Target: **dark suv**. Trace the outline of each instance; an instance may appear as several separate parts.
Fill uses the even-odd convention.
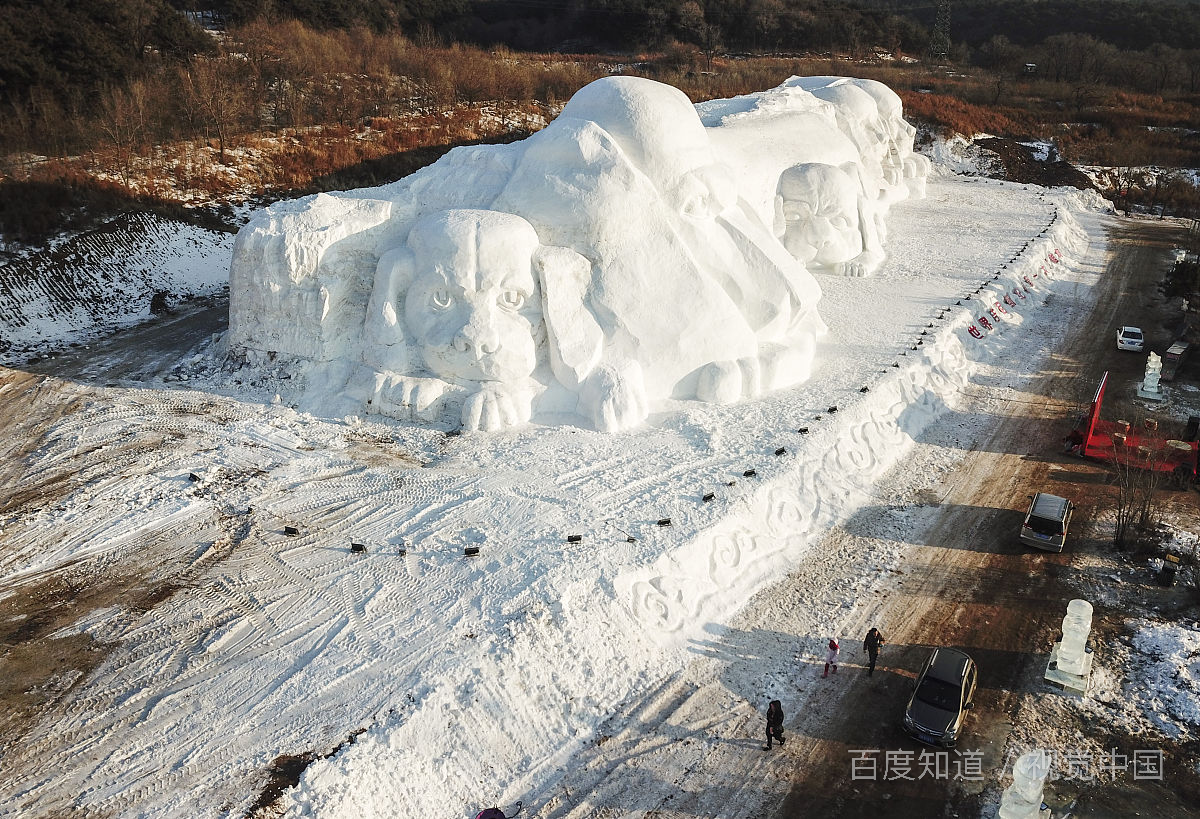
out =
[[[935,648],[917,678],[913,694],[907,704],[903,721],[904,729],[916,739],[927,744],[950,748],[955,746],[967,712],[972,706],[977,680],[977,665],[966,653],[952,648]]]

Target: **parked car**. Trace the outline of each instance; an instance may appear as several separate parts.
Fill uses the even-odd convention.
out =
[[[913,693],[906,706],[903,722],[904,730],[920,742],[946,748],[953,748],[958,740],[967,713],[972,707],[977,681],[977,666],[970,656],[957,649],[941,647],[934,649],[918,675]]]
[[[1062,552],[1074,508],[1070,500],[1053,494],[1040,492],[1030,498],[1030,505],[1023,520],[1019,536],[1021,542],[1046,551]]]
[[[1133,326],[1122,326],[1118,328],[1116,336],[1116,345],[1118,350],[1134,351],[1139,352],[1143,350],[1144,346],[1144,338],[1141,329]]]

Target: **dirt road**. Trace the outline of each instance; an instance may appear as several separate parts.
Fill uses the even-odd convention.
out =
[[[1145,358],[1116,352],[1112,337],[1119,324],[1141,324],[1153,343],[1165,337],[1156,288],[1178,238],[1171,228],[1152,222],[1124,222],[1114,228],[1094,312],[1071,323],[1051,366],[1025,391],[992,410],[998,423],[991,438],[966,455],[939,503],[936,521],[926,542],[909,549],[900,567],[904,580],[872,621],[888,636],[878,671],[870,679],[855,667],[833,706],[838,714],[813,731],[804,724],[788,751],[795,756],[795,783],[779,815],[924,817],[980,815],[985,783],[936,777],[886,781],[882,755],[872,776],[852,776],[849,748],[920,753],[921,747],[902,733],[898,724],[914,678],[932,645],[954,646],[968,651],[979,664],[980,688],[960,749],[981,750],[983,770],[1003,768],[1006,744],[1024,692],[1039,687],[1051,644],[1056,638],[1067,601],[1081,595],[1080,585],[1089,581],[1075,565],[1079,553],[1112,548],[1088,536],[1091,520],[1106,501],[1106,472],[1102,466],[1057,454],[1071,418],[1107,369],[1115,386],[1105,413],[1119,412],[1124,385],[1138,378]],[[1171,788],[1148,782],[1126,794],[1130,786],[1089,787],[1076,806],[1075,816],[1128,816],[1131,804],[1153,805],[1159,816],[1195,816],[1198,788],[1194,766],[1169,766]],[[1019,545],[1016,536],[1027,496],[1041,489],[1070,497],[1077,503],[1073,541],[1063,554],[1042,553]],[[1096,608],[1096,630],[1105,619],[1120,623],[1120,612]],[[1195,492],[1177,493],[1176,501],[1196,507]]]

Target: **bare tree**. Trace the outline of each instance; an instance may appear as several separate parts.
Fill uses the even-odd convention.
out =
[[[145,58],[156,16],[162,6],[152,0],[123,0],[117,7],[119,15],[119,24],[128,39],[126,43],[133,55],[139,60]]]
[[[215,136],[218,142],[218,161],[224,165],[226,149],[244,111],[245,97],[227,58],[197,58],[182,72],[185,93],[200,115],[209,135]]]
[[[1144,530],[1151,527],[1156,523],[1159,504],[1161,499],[1161,490],[1171,474],[1163,469],[1163,452],[1160,441],[1157,445],[1139,447],[1138,461],[1140,468],[1140,474],[1137,483],[1137,524],[1139,529]]]
[[[1183,64],[1187,71],[1188,82],[1187,89],[1189,93],[1195,93],[1200,90],[1200,49],[1191,49],[1183,53]]]
[[[1137,469],[1129,462],[1114,461],[1112,465],[1116,495],[1114,503],[1115,519],[1114,544],[1120,549],[1124,549],[1127,544],[1129,533],[1138,513],[1137,494]]]
[[[756,50],[768,45],[774,47],[776,43],[776,36],[779,29],[779,18],[784,12],[784,6],[781,0],[755,0],[747,10],[752,26],[753,45]]]
[[[1090,82],[1076,82],[1071,85],[1071,97],[1076,117],[1080,117],[1086,109],[1096,104],[1101,98],[1100,89],[1094,84]]]
[[[1159,95],[1172,81],[1179,66],[1184,60],[1184,52],[1157,42],[1141,54],[1143,68],[1147,81],[1147,90]]]
[[[704,11],[700,5],[694,0],[690,0],[679,9],[681,28],[691,35],[694,41],[704,55],[706,62],[706,70],[712,71],[713,58],[720,47],[720,31],[718,27],[707,22]]]
[[[1126,217],[1130,211],[1130,202],[1133,186],[1138,178],[1137,169],[1131,165],[1120,165],[1115,168],[1116,180],[1116,184],[1120,198],[1124,200]]]
[[[1005,74],[1013,71],[1022,59],[1021,51],[1005,36],[1001,34],[992,37],[980,46],[978,53],[978,62],[983,66],[994,70],[999,74]]]
[[[1117,493],[1115,501],[1116,525],[1114,543],[1119,547],[1126,547],[1131,530],[1143,531],[1155,525],[1163,487],[1173,478],[1166,467],[1167,457],[1164,441],[1160,440],[1143,419],[1136,427],[1150,433],[1139,439],[1143,442],[1136,447],[1126,446],[1123,437],[1114,439],[1114,456],[1112,467]]]
[[[99,126],[113,152],[114,162],[123,182],[127,185],[131,182],[135,149],[142,137],[141,124],[144,118],[139,108],[139,99],[122,87],[109,86],[101,93],[99,112]]]

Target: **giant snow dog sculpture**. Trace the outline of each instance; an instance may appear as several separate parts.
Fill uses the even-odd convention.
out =
[[[753,145],[754,129],[701,117],[682,91],[644,79],[620,77],[598,80],[578,92],[550,126],[520,143],[457,149],[416,174],[384,187],[280,203],[257,214],[237,237],[231,271],[230,351],[255,365],[270,360],[305,363],[312,389],[339,390],[367,410],[403,419],[439,420],[451,416],[467,429],[493,430],[571,411],[598,430],[618,431],[642,424],[653,405],[668,398],[731,402],[804,381],[810,375],[817,337],[825,330],[816,310],[821,289],[808,268],[862,276],[882,258],[878,225],[897,190],[911,191],[903,176],[912,146],[889,96],[853,87],[854,108],[844,111],[794,83],[764,94],[777,116],[756,113],[757,125],[774,120],[788,149],[763,162]]]

